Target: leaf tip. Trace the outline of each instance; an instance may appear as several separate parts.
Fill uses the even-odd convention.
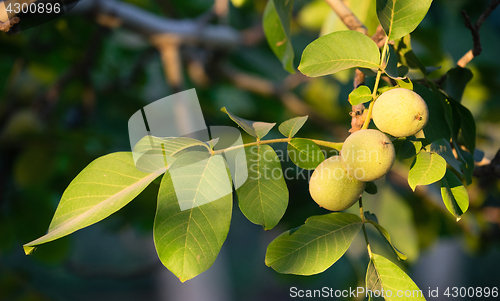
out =
[[[461,216],[457,216],[459,217],[456,217],[456,222],[459,222],[461,220]]]
[[[221,110],[222,112],[227,114],[227,109],[224,107],[222,107]]]
[[[37,247],[30,246],[26,245],[23,246],[23,248],[26,256],[27,255],[32,255],[36,249]]]

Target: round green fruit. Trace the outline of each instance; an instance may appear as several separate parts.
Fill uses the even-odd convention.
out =
[[[358,180],[366,182],[381,178],[388,173],[394,162],[395,158],[395,150],[393,145],[389,138],[383,133],[377,130],[369,129],[364,129],[353,133],[344,141],[341,153],[342,161],[349,175]]]
[[[311,177],[309,184],[309,190],[312,198],[318,205],[332,211],[341,211],[350,207],[358,200],[365,188],[365,183],[356,179],[349,175],[343,165],[339,156],[334,156],[325,160],[316,168]]]
[[[428,108],[423,98],[413,91],[402,88],[396,88],[383,93],[376,100],[373,106],[372,117],[374,122],[378,129],[395,137],[405,137],[413,135],[423,129],[427,122],[429,113]]]

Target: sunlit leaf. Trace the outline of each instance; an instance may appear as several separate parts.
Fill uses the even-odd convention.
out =
[[[408,159],[413,157],[421,150],[422,146],[422,142],[418,140],[416,140],[413,136],[411,137],[407,137],[403,139],[398,139],[394,144],[398,158],[398,159],[403,160]]]
[[[294,164],[301,168],[308,170],[312,170],[316,168],[319,164],[325,160],[325,156],[317,144],[308,139],[294,138],[289,142],[287,147],[288,155],[291,159]]]
[[[172,169],[165,174],[161,182],[158,197],[158,202],[154,225],[154,239],[157,252],[161,262],[183,282],[192,278],[205,271],[213,264],[228,233],[230,224],[232,209],[232,201],[231,184],[228,170],[222,156],[213,156],[202,160],[194,158],[194,152],[182,156],[172,165]],[[175,165],[180,165],[176,169]]]
[[[432,0],[421,0],[417,1],[413,0],[377,0],[377,5],[376,9],[378,18],[390,41],[391,40],[396,40],[412,32],[418,25],[422,21],[430,7]]]
[[[365,86],[366,85],[362,85],[353,90],[349,95],[349,102],[353,105],[357,105],[359,104],[368,102],[372,100],[372,93],[369,87]]]
[[[245,152],[240,152],[237,156],[244,156],[246,153],[246,164],[240,164],[245,162],[245,160],[235,160],[240,163],[236,167],[235,185],[238,198],[238,204],[243,214],[252,222],[263,226],[266,231],[276,226],[284,214],[288,205],[288,189],[283,174],[279,159],[275,151],[268,145],[261,145],[245,148]],[[242,168],[248,169],[247,174],[240,171]],[[239,175],[248,175],[241,179]]]
[[[447,170],[445,176],[441,180],[441,195],[443,200],[446,207],[457,219],[457,222],[461,217],[467,210],[469,205],[469,198],[468,193],[466,189],[458,178],[451,171]]]
[[[428,152],[422,151],[417,155],[411,168],[408,175],[408,182],[412,190],[416,190],[415,189],[417,185],[427,185],[439,181],[445,175],[446,169],[446,162],[444,158],[439,155],[435,153]]]
[[[344,31],[336,32],[320,37],[308,45],[303,52],[299,69],[302,73],[310,77],[315,77],[335,73],[339,71],[355,67],[374,68],[379,68],[380,54],[377,45],[368,37],[360,32],[348,30]]]
[[[368,266],[366,276],[366,288],[372,292],[372,294],[369,298],[369,300],[391,300],[414,301],[425,301],[423,293],[408,275],[392,262],[382,256],[375,254],[373,254]],[[398,297],[397,293],[401,294],[402,291],[404,293]],[[410,292],[405,296],[404,292]],[[381,293],[383,289],[384,294]]]
[[[304,116],[300,117],[296,117],[285,121],[279,125],[279,131],[285,136],[290,138],[295,136],[296,133],[300,130],[307,120],[309,116]]]
[[[453,153],[452,148],[449,142],[442,138],[431,143],[430,148],[431,151],[436,153],[443,157],[450,166],[454,168],[457,172],[462,173],[462,168],[460,163],[455,157]]]
[[[281,273],[289,274],[308,275],[318,274],[324,271],[333,264],[346,252],[356,235],[360,230],[362,225],[362,221],[358,216],[348,213],[338,213],[336,212],[320,216],[313,216],[307,219],[305,224],[295,229],[284,232],[269,244],[266,255],[266,265]]]
[[[294,52],[290,37],[290,24],[292,16],[293,4],[293,0],[268,0],[263,16],[263,27],[266,38],[272,50],[282,63],[284,68],[291,73],[295,73],[293,64],[294,56]]]
[[[108,154],[95,160],[79,173],[64,192],[49,227],[47,234],[23,246],[27,255],[33,252],[36,246],[62,237],[100,221],[122,208],[138,195],[142,191],[155,179],[166,170],[165,166],[156,166],[156,172],[146,173],[138,170],[135,165],[130,152],[120,152]]]
[[[409,90],[413,90],[413,85],[412,81],[408,78],[402,78],[400,79],[395,79],[399,87],[404,88]]]
[[[264,122],[252,121],[238,117],[233,114],[224,107],[220,110],[225,113],[237,124],[250,135],[255,137],[259,139],[263,138],[277,123],[268,123]]]

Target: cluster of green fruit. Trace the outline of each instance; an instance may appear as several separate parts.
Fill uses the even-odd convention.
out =
[[[367,182],[381,178],[388,173],[395,160],[395,149],[390,139],[383,132],[395,137],[405,137],[413,135],[423,129],[428,119],[428,109],[424,100],[415,92],[401,88],[397,88],[387,91],[379,96],[373,106],[372,117],[375,124],[379,130],[369,129],[362,129],[351,134],[345,141],[339,156],[333,156],[322,162],[315,170],[310,180],[309,187],[311,196],[318,205],[332,211],[342,211],[352,206],[360,197],[365,188]]]

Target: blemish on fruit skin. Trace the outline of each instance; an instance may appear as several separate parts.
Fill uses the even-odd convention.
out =
[[[416,115],[415,116],[415,120],[418,120],[419,121],[423,119],[422,115],[420,113]]]

